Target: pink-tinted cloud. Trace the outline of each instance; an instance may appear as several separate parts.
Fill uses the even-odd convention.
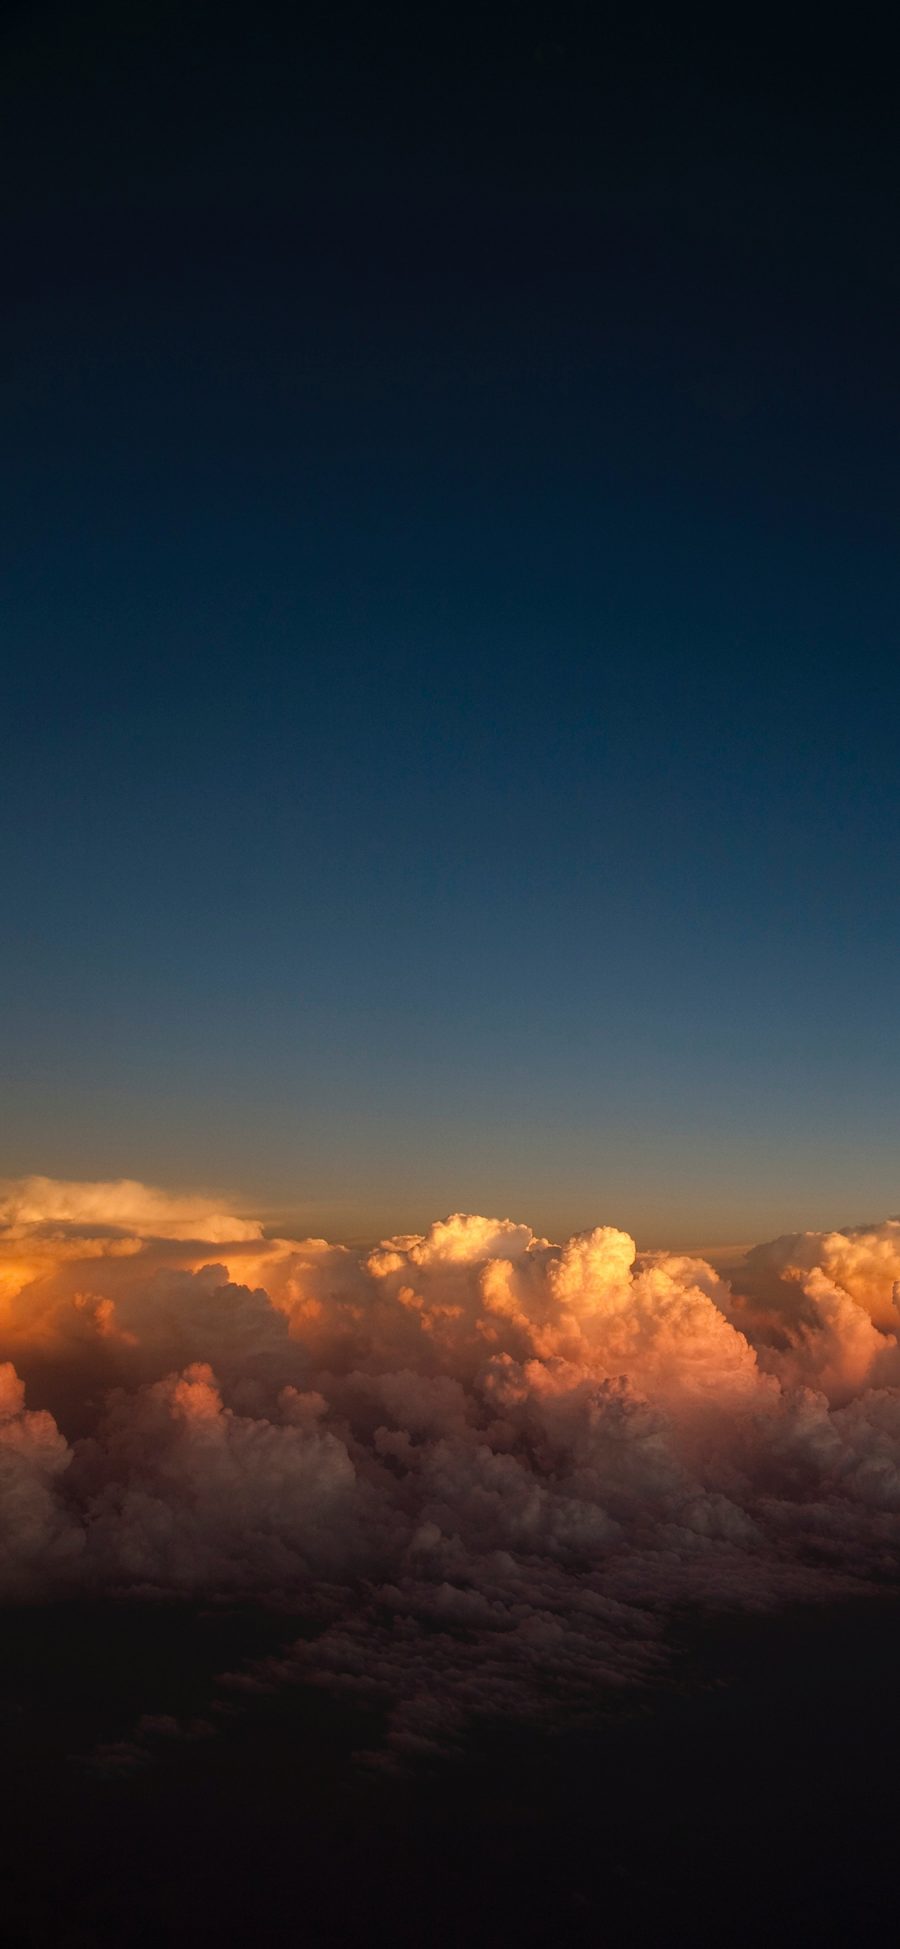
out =
[[[0,1585],[8,1597],[126,1590],[178,1595],[254,1594],[298,1607],[316,1626],[263,1680],[294,1678],[358,1692],[385,1705],[396,1753],[451,1744],[474,1711],[510,1712],[532,1719],[589,1713],[603,1689],[654,1671],[674,1610],[761,1607],[872,1588],[894,1579],[900,1554],[900,1323],[894,1297],[900,1272],[900,1225],[802,1236],[756,1248],[729,1281],[698,1258],[637,1254],[628,1235],[605,1226],[555,1246],[520,1224],[462,1215],[360,1252],[318,1241],[271,1240],[250,1220],[130,1184],[61,1186],[35,1178],[7,1191],[0,1240],[0,1455]]]

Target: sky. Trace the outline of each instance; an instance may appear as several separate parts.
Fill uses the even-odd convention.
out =
[[[900,1128],[898,666],[897,136],[883,52],[870,40],[760,38],[647,12],[525,6],[451,13],[151,5],[11,8],[3,63],[5,312],[3,333],[2,959],[0,963],[0,1175],[142,1180],[177,1192],[217,1190],[270,1226],[352,1240],[417,1229],[455,1209],[521,1217],[553,1238],[599,1222],[625,1226],[643,1246],[726,1246],[801,1228],[859,1224],[896,1210]]]

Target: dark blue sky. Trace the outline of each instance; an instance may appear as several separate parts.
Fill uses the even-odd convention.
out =
[[[710,38],[650,14],[508,6],[428,20],[419,12],[146,7],[21,8],[6,29],[4,433],[2,1169],[231,1187],[275,1215],[347,1236],[416,1225],[453,1206],[505,1211],[552,1230],[603,1220],[631,1225],[643,1242],[713,1242],[895,1210],[900,1125],[898,667],[898,139],[881,49],[748,39],[732,21]]]

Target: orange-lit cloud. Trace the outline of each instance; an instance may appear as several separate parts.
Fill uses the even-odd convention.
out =
[[[0,1210],[0,1585],[11,1596],[113,1590],[211,1594],[242,1590],[298,1605],[319,1621],[280,1673],[378,1696],[391,1707],[395,1749],[447,1744],[472,1710],[584,1711],[599,1687],[652,1670],[672,1607],[757,1606],[871,1588],[889,1576],[900,1551],[900,1223],[783,1239],[753,1250],[730,1281],[697,1257],[637,1253],[628,1235],[607,1225],[556,1246],[517,1223],[462,1215],[360,1252],[318,1240],[268,1240],[257,1222],[229,1216],[216,1201],[174,1198],[131,1182],[71,1185],[35,1178],[4,1187]]]
[[[261,1237],[261,1227],[257,1221],[241,1219],[222,1211],[216,1201],[198,1197],[175,1196],[127,1179],[105,1182],[83,1182],[34,1177],[0,1182],[0,1221],[7,1236],[25,1235],[57,1226],[80,1227],[90,1236],[92,1228],[113,1229],[138,1238],[200,1239],[207,1243],[246,1241]]]

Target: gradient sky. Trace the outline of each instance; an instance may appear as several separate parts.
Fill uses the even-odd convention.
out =
[[[452,1208],[508,1212],[552,1233],[603,1220],[632,1228],[643,1245],[748,1241],[790,1227],[860,1221],[900,1207],[900,769],[897,140],[893,71],[873,44],[759,47],[684,39],[684,22],[647,15],[611,27],[602,8],[469,11],[303,9],[286,38],[281,10],[154,5],[13,8],[3,66],[5,266],[2,420],[4,604],[0,1170],[230,1188],[273,1220],[346,1238],[415,1227]]]

